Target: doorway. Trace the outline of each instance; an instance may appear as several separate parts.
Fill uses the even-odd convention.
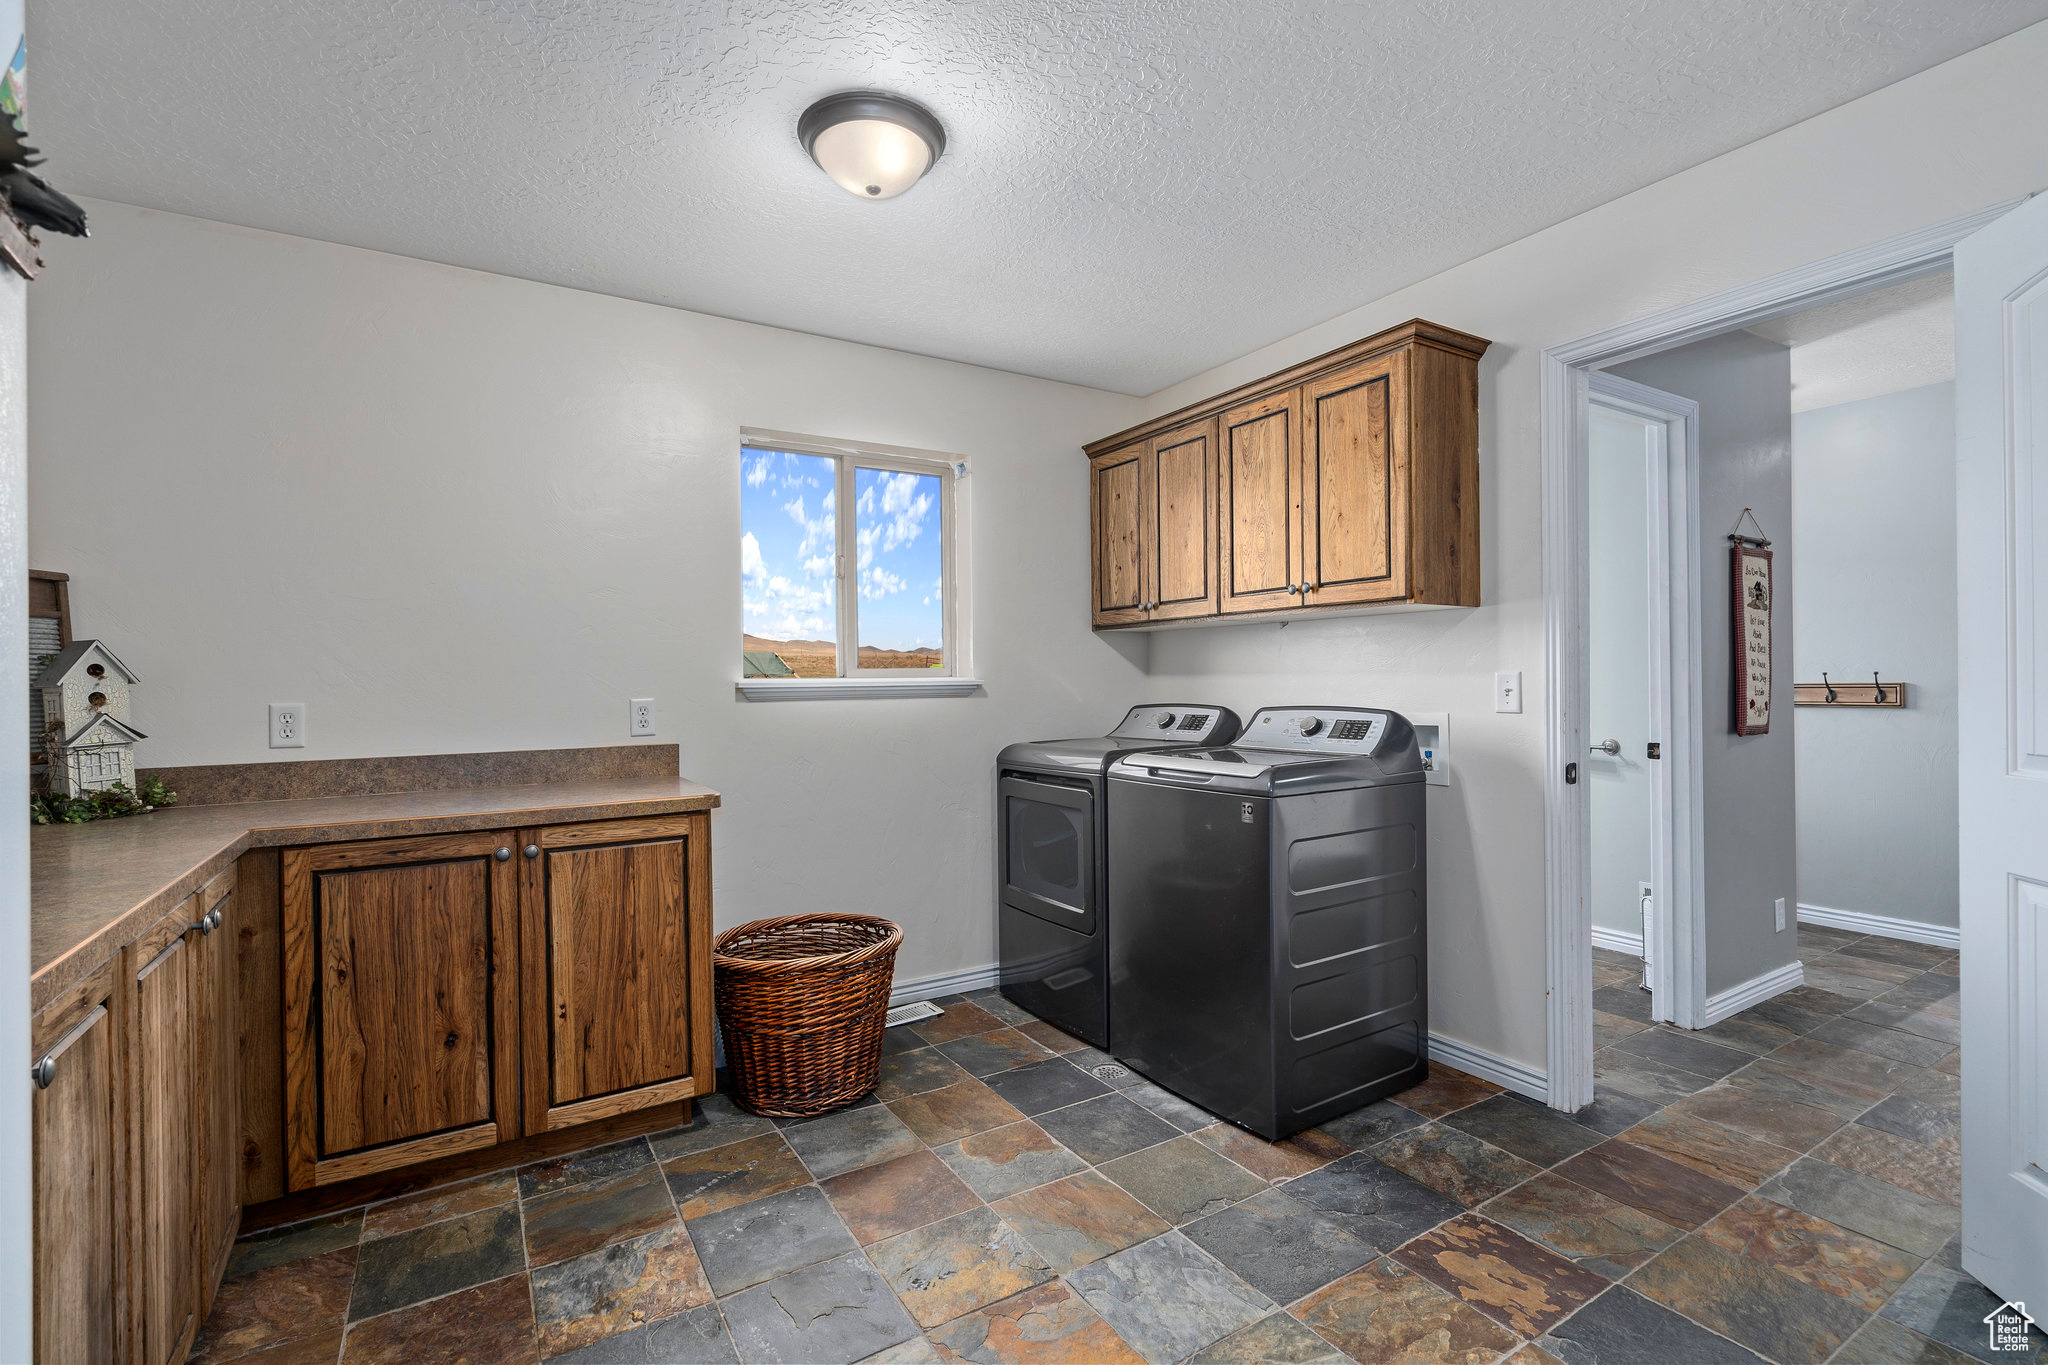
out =
[[[1588,708],[1590,684],[1586,621],[1590,537],[1586,430],[1593,371],[1753,327],[1759,323],[1949,269],[1956,243],[2013,210],[2016,200],[1544,350],[1542,360],[1544,527],[1543,536],[1547,698],[1545,807],[1548,992],[1548,1100],[1552,1107],[1574,1113],[1593,1101],[1591,814],[1581,778],[1591,743],[1610,736],[1592,734]],[[1752,999],[1731,992],[1717,1007],[1732,1014],[1782,988],[1759,978]]]
[[[1696,535],[1698,406],[1692,400],[1598,371],[1587,376],[1586,466],[1588,547],[1586,628],[1588,741],[1582,768],[1589,821],[1589,890],[1595,965],[1595,1013],[1695,1028],[1702,1014],[1697,768],[1700,658]]]

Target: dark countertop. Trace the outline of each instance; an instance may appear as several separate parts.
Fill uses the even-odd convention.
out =
[[[176,808],[85,825],[37,827],[31,837],[31,1006],[38,1011],[163,913],[228,867],[247,849],[709,810],[720,805],[717,792],[678,777],[633,777],[529,785],[313,798]]]

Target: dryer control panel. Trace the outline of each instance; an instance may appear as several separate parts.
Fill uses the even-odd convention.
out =
[[[1111,738],[1152,740],[1193,745],[1229,743],[1235,736],[1236,716],[1225,708],[1196,705],[1159,704],[1134,707],[1111,733]]]
[[[1334,754],[1375,754],[1388,728],[1389,712],[1352,708],[1328,707],[1286,707],[1262,709],[1253,716],[1237,743],[1240,748],[1303,750]]]

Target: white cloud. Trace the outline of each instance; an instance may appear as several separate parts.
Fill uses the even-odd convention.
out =
[[[809,577],[828,577],[834,570],[834,557],[830,555],[820,555],[805,559],[802,566]]]
[[[748,462],[745,473],[745,481],[748,487],[761,488],[769,475],[769,455],[762,454]]]
[[[877,566],[867,570],[861,577],[861,596],[873,600],[901,591],[907,586],[905,579],[883,568]]]
[[[886,520],[882,548],[885,552],[915,541],[921,533],[926,518],[935,504],[929,491],[921,491],[921,485],[932,476],[903,473],[887,473],[880,477],[880,510]]]
[[[742,569],[743,577],[758,584],[766,580],[767,569],[757,538],[749,531],[742,536]]]
[[[806,525],[805,505],[803,496],[800,492],[795,499],[783,505],[784,509],[799,526]]]

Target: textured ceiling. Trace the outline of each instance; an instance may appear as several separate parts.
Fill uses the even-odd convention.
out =
[[[1104,0],[1056,5],[1020,0],[862,0],[802,5],[763,0],[56,0],[31,5],[31,131],[64,188],[128,202],[1143,394],[2039,20],[2048,0],[1295,0]],[[949,149],[926,182],[894,202],[860,202],[811,166],[793,136],[797,114],[820,94],[853,87],[891,88],[927,103],[948,127]]]
[[[1951,380],[1954,376],[1954,314],[1952,273],[1945,271],[1756,325],[1749,332],[1791,347],[1792,411],[1806,411]]]

